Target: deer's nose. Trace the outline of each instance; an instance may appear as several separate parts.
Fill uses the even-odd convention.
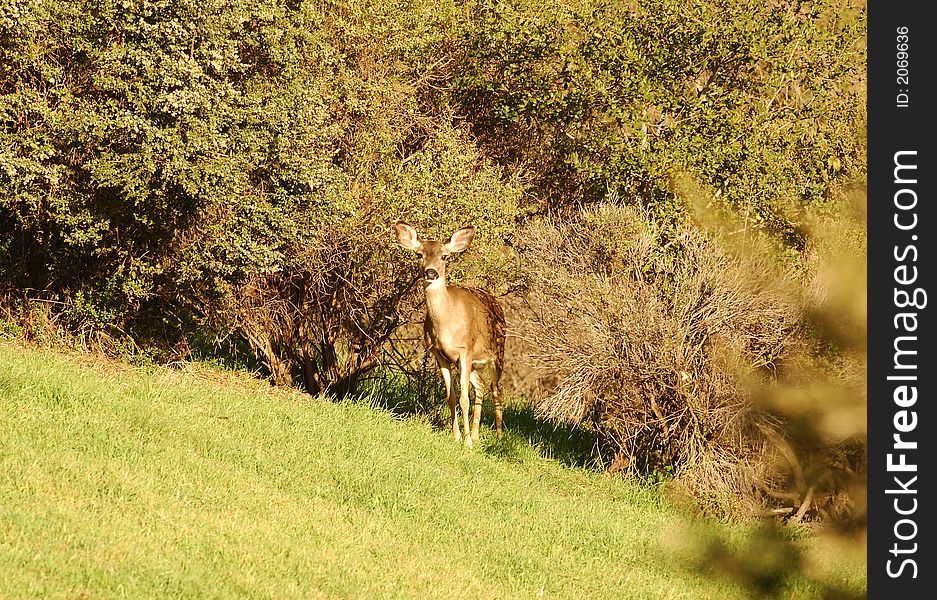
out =
[[[431,281],[436,280],[439,276],[438,272],[434,269],[430,268],[424,271],[424,276],[426,280]]]

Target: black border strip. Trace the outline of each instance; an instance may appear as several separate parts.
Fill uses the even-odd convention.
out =
[[[937,231],[933,210],[935,169],[932,115],[937,106],[930,82],[937,59],[935,42],[937,22],[926,17],[924,2],[869,1],[868,65],[868,446],[869,450],[868,497],[869,521],[868,550],[868,594],[870,598],[937,598],[937,566],[934,562],[934,498],[935,418],[937,363],[933,349],[935,340],[935,297],[924,299],[931,292],[937,295],[934,241]],[[901,55],[903,43],[907,43],[907,56]]]

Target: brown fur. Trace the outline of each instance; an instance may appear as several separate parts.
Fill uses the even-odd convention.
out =
[[[487,321],[488,325],[488,333],[487,338],[492,341],[496,352],[495,357],[496,364],[500,372],[503,366],[504,350],[506,331],[506,321],[502,307],[492,295],[486,291],[474,288],[461,288],[473,295],[477,298],[478,302],[485,306],[488,317]]]

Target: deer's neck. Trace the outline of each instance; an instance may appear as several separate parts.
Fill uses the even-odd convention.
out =
[[[440,323],[449,312],[449,308],[452,294],[444,279],[440,278],[429,285],[425,287],[427,308],[430,318],[434,324]]]

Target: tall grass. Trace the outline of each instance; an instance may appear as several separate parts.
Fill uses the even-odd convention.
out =
[[[363,403],[321,401],[235,376],[133,368],[107,363],[84,365],[55,354],[0,344],[0,598],[313,597],[434,597],[747,598],[753,589],[718,572],[699,570],[666,540],[681,536],[688,519],[651,489],[563,465],[528,452],[508,461],[496,452],[466,452],[429,423],[403,419]],[[838,556],[810,575],[791,573],[779,582],[778,592],[793,598],[820,597],[832,570],[839,587],[858,595],[864,586],[863,563]],[[711,523],[708,530],[734,552],[744,548],[752,527]]]

